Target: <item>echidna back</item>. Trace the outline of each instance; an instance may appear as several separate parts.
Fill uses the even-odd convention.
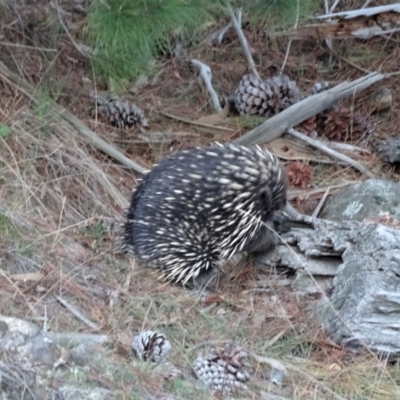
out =
[[[269,153],[257,148],[247,148],[242,146],[226,145],[194,149],[177,153],[163,160],[148,173],[133,193],[125,227],[125,241],[141,264],[158,268],[164,277],[177,281],[185,281],[216,266],[223,260],[242,250],[245,245],[271,217],[274,211],[283,207],[286,203],[286,191],[285,174],[278,160]]]

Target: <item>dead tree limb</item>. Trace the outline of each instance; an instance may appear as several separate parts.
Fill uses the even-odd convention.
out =
[[[351,82],[344,82],[328,90],[308,97],[286,109],[236,140],[234,142],[238,144],[247,145],[258,143],[264,143],[269,142],[279,137],[287,130],[296,126],[305,120],[319,113],[332,106],[335,102],[348,97],[360,91],[385,78],[384,74],[374,72]]]
[[[327,145],[308,136],[292,128],[286,132],[294,137],[295,137],[324,152],[332,157],[344,162],[349,165],[353,166],[356,169],[370,178],[375,178],[374,174],[369,171],[363,166],[358,162],[349,157],[334,150]]]
[[[318,20],[323,21],[320,23],[310,24],[302,26],[296,29],[292,29],[274,34],[275,37],[280,36],[287,36],[292,39],[316,38],[314,39],[345,38],[353,37],[367,39],[375,36],[379,36],[400,31],[399,23],[400,19],[400,4],[389,4],[391,5],[380,6],[360,9],[340,12],[336,13],[329,13],[317,17]]]

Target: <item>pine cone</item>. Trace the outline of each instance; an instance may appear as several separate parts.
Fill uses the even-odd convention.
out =
[[[194,360],[192,367],[197,378],[205,383],[210,389],[224,393],[230,393],[245,389],[247,389],[246,383],[249,381],[251,370],[249,364],[245,361],[247,354],[245,350],[239,345],[228,343],[223,348],[214,349],[211,353],[204,356],[200,356]]]
[[[140,359],[145,361],[150,360],[154,362],[159,363],[165,358],[167,354],[172,348],[171,344],[164,334],[154,332],[149,330],[140,332],[134,339],[131,346],[133,353]]]
[[[241,115],[249,114],[252,115],[258,114],[268,116],[276,114],[293,104],[301,99],[301,93],[295,82],[290,80],[286,75],[269,79],[263,81],[253,75],[244,75],[235,93],[235,106]]]
[[[289,178],[289,181],[292,186],[300,186],[303,190],[307,187],[311,180],[313,176],[313,169],[309,165],[299,161],[297,161],[290,164],[287,169],[287,173]]]
[[[353,113],[350,109],[342,107],[343,108],[335,107],[321,113],[318,117],[318,133],[322,135],[323,134],[329,139],[333,140],[354,141],[371,134],[374,130],[372,123],[369,119],[362,116],[358,113]]]
[[[299,125],[296,128],[302,132],[308,135],[310,135],[312,132],[317,131],[317,117],[315,116],[313,116],[304,121]]]
[[[144,118],[144,111],[135,104],[127,100],[123,101],[116,99],[111,98],[99,103],[99,110],[105,114],[110,124],[119,128],[120,129],[124,129],[129,128],[135,126],[139,126],[142,132],[147,125],[148,127],[148,122],[146,118]]]
[[[265,85],[275,85],[278,89],[282,104],[280,111],[287,108],[296,103],[302,99],[302,94],[295,81],[291,80],[287,75],[282,75],[280,76],[274,77],[265,81]]]

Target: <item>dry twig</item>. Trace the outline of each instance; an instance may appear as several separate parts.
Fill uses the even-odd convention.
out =
[[[313,219],[314,218],[317,218],[328,196],[330,192],[330,187],[328,187],[323,196],[319,202],[317,206],[312,214]]]
[[[191,63],[194,67],[198,69],[199,73],[199,78],[201,78],[204,83],[208,93],[209,93],[215,111],[218,112],[222,111],[222,108],[220,104],[218,96],[213,87],[211,82],[212,80],[212,73],[211,68],[207,65],[196,59],[191,59]]]
[[[361,164],[347,156],[337,152],[326,145],[292,128],[287,130],[287,134],[288,133],[293,136],[306,142],[307,143],[331,156],[336,158],[341,161],[345,162],[369,177],[370,178],[375,178],[375,176],[363,166]]]
[[[217,44],[217,45],[221,44],[223,39],[225,35],[232,26],[233,26],[231,21],[229,24],[228,24],[224,27],[211,34],[207,41],[207,44],[210,46]]]
[[[100,326],[90,320],[80,311],[74,306],[66,300],[60,296],[56,296],[57,300],[65,307],[74,315],[80,320],[90,327],[91,328],[95,330],[100,330]]]
[[[286,52],[284,60],[282,64],[282,65],[279,76],[280,75],[282,75],[288,58],[290,51],[291,46],[293,39],[291,38],[290,37]],[[296,15],[296,19],[295,24],[293,29],[297,29],[299,19],[300,7],[300,0],[297,0],[296,5],[296,10],[297,14]]]
[[[230,14],[233,25],[236,31],[240,41],[243,50],[247,59],[249,67],[253,75],[260,79],[260,77],[257,71],[250,49],[249,45],[241,27],[241,21],[242,13],[241,9],[239,9],[236,17],[232,8],[230,6],[228,9]]]

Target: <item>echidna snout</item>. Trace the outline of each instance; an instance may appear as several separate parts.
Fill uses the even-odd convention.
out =
[[[275,212],[286,206],[287,177],[283,167],[277,158],[267,151],[257,146],[249,147],[227,144],[187,150],[179,152],[164,159],[147,174],[135,189],[132,195],[124,228],[124,244],[132,253],[137,262],[141,266],[154,268],[162,279],[185,284],[203,275],[208,275],[235,254],[244,251],[249,253],[268,250],[273,244],[271,238],[270,222]]]

